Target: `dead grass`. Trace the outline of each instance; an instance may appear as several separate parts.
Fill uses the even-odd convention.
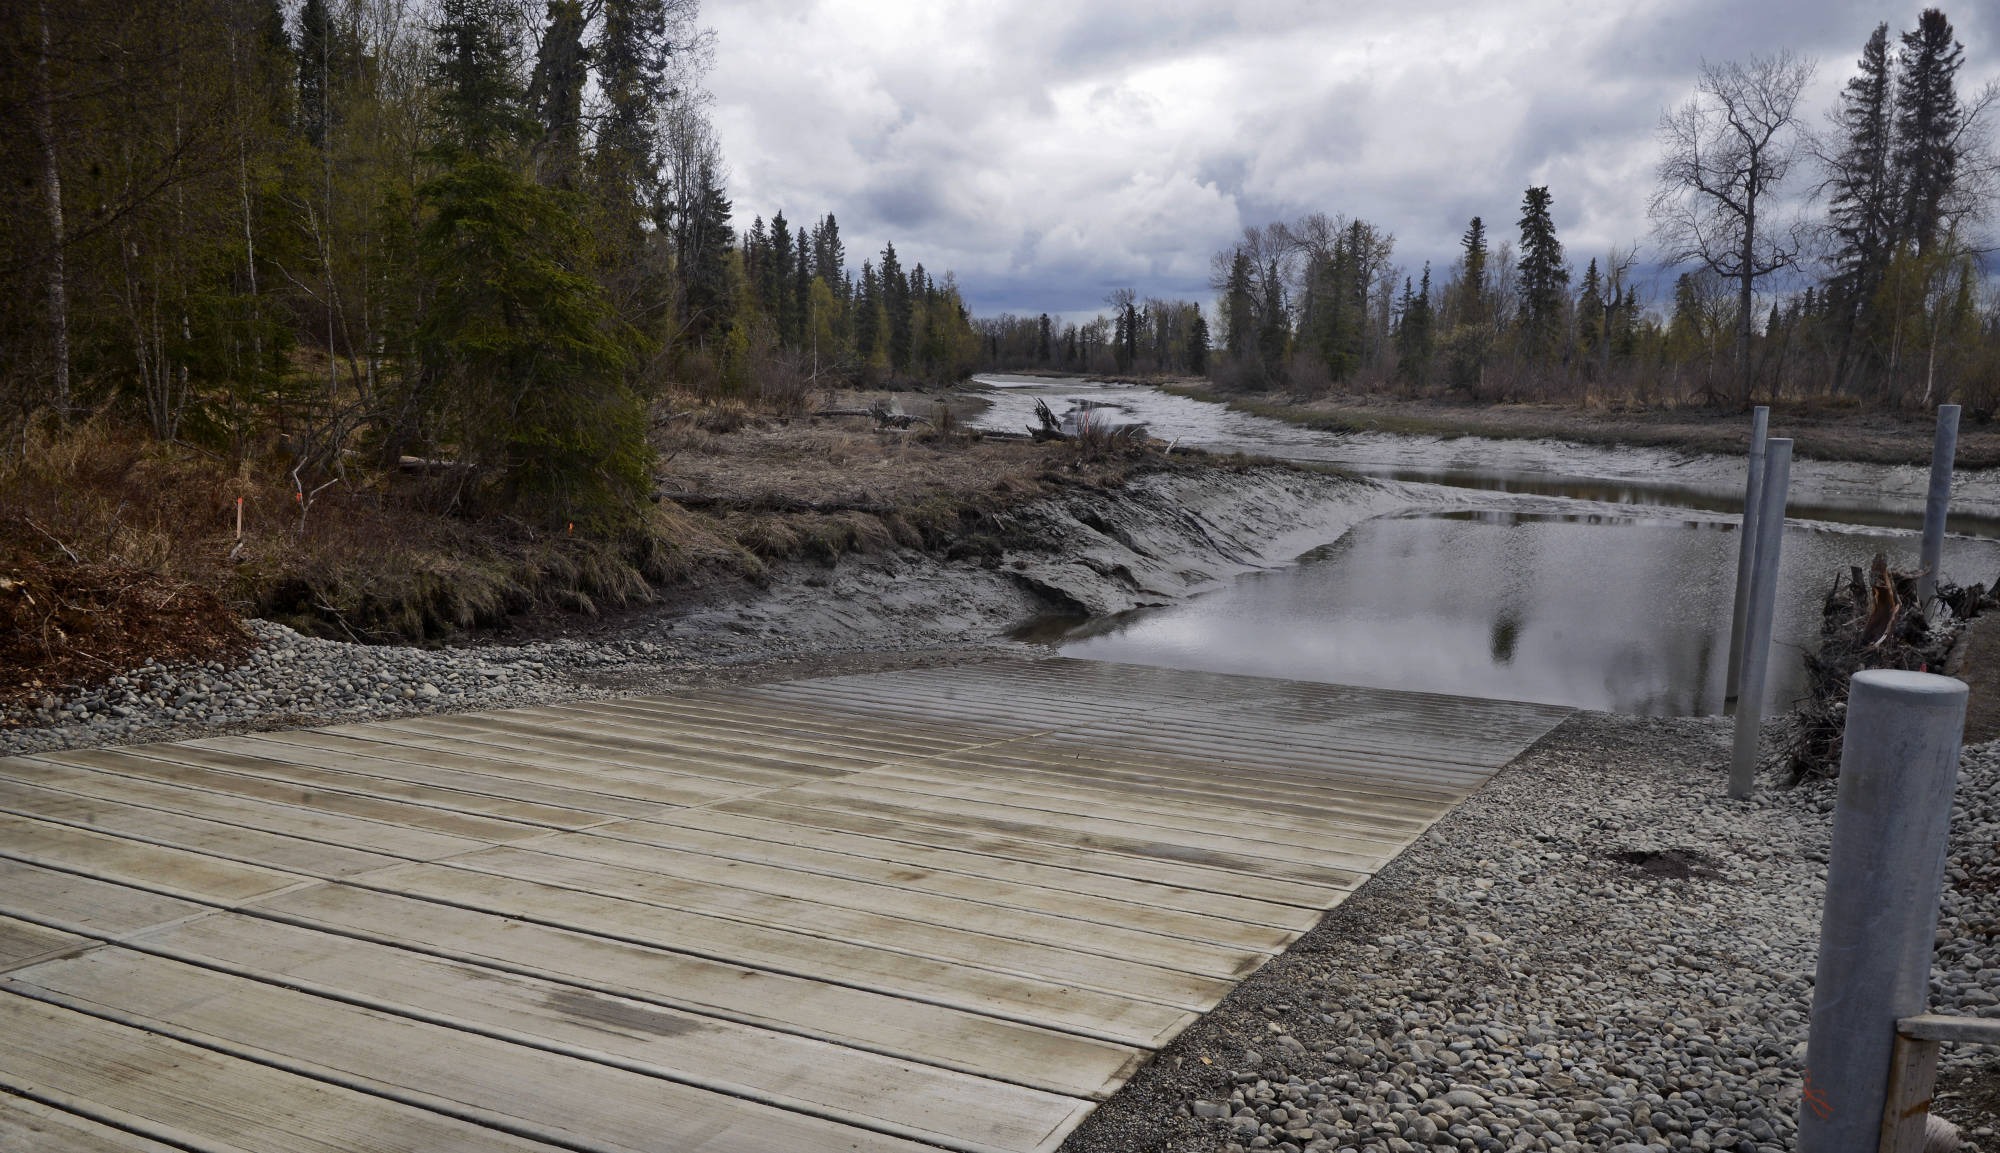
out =
[[[1742,454],[1747,436],[1747,415],[1735,411],[1690,407],[1590,406],[1513,403],[1477,404],[1342,392],[1309,400],[1283,394],[1233,394],[1202,383],[1178,382],[1162,386],[1176,394],[1230,405],[1239,410],[1323,431],[1444,437],[1477,436],[1498,439],[1559,439],[1588,444],[1646,446],[1728,454]],[[1834,461],[1928,464],[1935,421],[1930,415],[1862,411],[1850,404],[1786,402],[1773,407],[1773,430],[1794,438],[1797,456]],[[1959,468],[2000,467],[2000,428],[1968,421],[1961,427],[1958,451]]]

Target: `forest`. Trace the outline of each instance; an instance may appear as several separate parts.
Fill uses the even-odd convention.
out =
[[[8,5],[1,30],[0,145],[10,171],[0,252],[0,422],[15,444],[90,420],[282,478],[302,519],[320,492],[361,487],[366,473],[412,469],[432,475],[420,497],[433,512],[510,515],[529,525],[618,530],[639,520],[650,488],[647,406],[676,393],[798,409],[813,385],[955,379],[969,369],[977,344],[953,279],[905,264],[892,244],[851,272],[833,213],[795,231],[781,212],[738,233],[702,80],[713,47],[690,0],[305,0],[290,19],[277,0],[42,0]]]
[[[1550,187],[1527,188],[1510,238],[1476,215],[1464,226],[1460,257],[1444,270],[1396,266],[1394,235],[1368,221],[1315,213],[1250,229],[1213,259],[1218,318],[1211,376],[1224,388],[1315,395],[1334,387],[1488,401],[1725,406],[1765,401],[1902,410],[1958,401],[1979,417],[2000,409],[2000,295],[1988,271],[1996,167],[1987,139],[1996,91],[1960,92],[1964,51],[1943,11],[1927,9],[1908,32],[1874,29],[1825,124],[1814,123],[1802,103],[1813,65],[1785,53],[1740,64],[1705,64],[1693,97],[1662,115],[1652,237],[1597,255],[1567,253],[1554,222]],[[1161,336],[1122,358],[1172,372],[1197,372]],[[1648,261],[1666,270],[1657,293],[1645,284]]]

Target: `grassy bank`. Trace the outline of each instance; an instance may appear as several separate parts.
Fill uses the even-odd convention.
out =
[[[993,514],[1070,486],[1115,487],[1136,470],[1208,467],[1140,448],[993,440],[968,434],[947,418],[886,430],[869,417],[796,415],[678,397],[664,399],[654,411],[655,495],[637,524],[615,536],[540,529],[512,518],[452,512],[451,477],[427,470],[349,468],[346,478],[313,494],[294,489],[278,452],[234,462],[100,419],[55,432],[29,430],[0,459],[0,683],[0,698],[18,703],[116,674],[146,661],[206,662],[229,659],[248,643],[239,621],[261,616],[320,637],[376,643],[426,643],[467,636],[532,636],[575,616],[662,610],[761,582],[770,564],[919,547],[952,558],[993,558],[1010,545]],[[826,407],[865,412],[870,397],[843,396]]]
[[[1281,394],[1230,394],[1204,382],[1176,381],[1158,385],[1173,394],[1228,405],[1237,410],[1327,432],[1359,432],[1449,438],[1472,436],[1500,439],[1556,439],[1592,445],[1660,447],[1692,452],[1739,454],[1745,451],[1748,418],[1743,413],[1705,409],[1600,410],[1561,405],[1500,404],[1477,405],[1343,393],[1308,400]],[[1835,408],[1780,405],[1772,413],[1772,434],[1793,437],[1796,455],[1820,460],[1891,464],[1929,464],[1934,421],[1930,414],[1905,415]],[[1967,421],[1960,429],[1957,463],[1960,468],[2000,468],[2000,429]]]

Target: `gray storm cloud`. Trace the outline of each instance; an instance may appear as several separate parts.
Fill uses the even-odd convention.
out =
[[[1552,0],[1352,6],[1317,3],[1025,2],[710,2],[706,14],[720,38],[710,86],[741,223],[782,210],[795,223],[836,212],[854,264],[892,239],[905,260],[955,272],[975,311],[1093,313],[1110,287],[1129,286],[1146,295],[1205,297],[1209,257],[1249,226],[1313,211],[1361,216],[1396,234],[1399,264],[1449,263],[1468,216],[1483,214],[1498,237],[1510,236],[1524,187],[1550,184],[1564,241],[1575,262],[1646,238],[1659,112],[1689,93],[1702,58],[1733,59],[1788,48],[1820,60],[1814,105],[1828,107],[1875,22],[1906,29],[1922,6],[1791,0],[1581,6]],[[1987,4],[1944,5],[1967,49],[1962,84],[1972,88],[1996,75],[1993,14]]]

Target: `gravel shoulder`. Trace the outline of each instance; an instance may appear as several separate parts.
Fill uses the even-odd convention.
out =
[[[1065,1143],[1067,1153],[1175,1153],[1253,1149],[1411,1153],[1417,1150],[1731,1150],[1772,1153],[1792,1148],[1834,793],[1829,782],[1784,791],[1768,780],[1752,804],[1725,799],[1729,722],[1578,714],[1529,751],[1163,1052]],[[2000,1017],[2000,741],[1964,751],[1932,995],[1933,1010]],[[1968,1131],[1967,1151],[2000,1150],[2000,1047],[1947,1046],[1936,1110]]]

